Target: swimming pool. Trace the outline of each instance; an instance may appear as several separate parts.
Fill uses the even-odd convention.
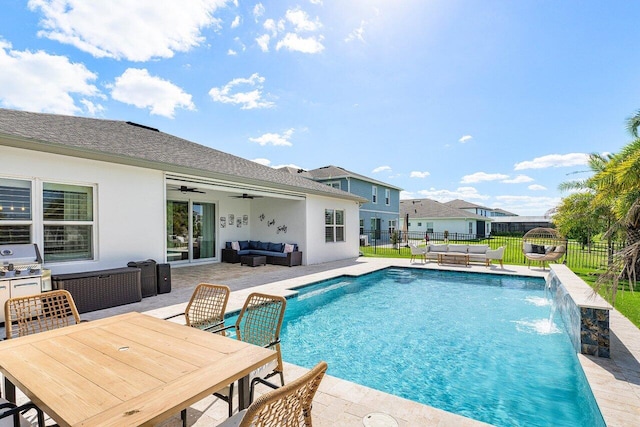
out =
[[[329,362],[328,374],[408,399],[499,426],[605,426],[572,346],[558,319],[549,323],[550,301],[546,298],[543,279],[495,275],[392,268],[356,278],[342,277],[300,288],[299,295],[289,300],[281,337],[284,361],[311,368],[321,359]]]

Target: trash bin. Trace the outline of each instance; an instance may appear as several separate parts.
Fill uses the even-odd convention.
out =
[[[157,294],[171,293],[171,275],[170,264],[167,263],[163,264],[157,264]]]
[[[157,294],[156,261],[149,259],[144,261],[132,261],[127,264],[128,267],[133,267],[141,269],[141,285],[142,297],[146,297],[158,295]]]

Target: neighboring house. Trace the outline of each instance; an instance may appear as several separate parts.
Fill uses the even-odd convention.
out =
[[[306,171],[313,180],[369,200],[360,206],[359,225],[361,235],[371,231],[374,238],[380,238],[380,231],[390,233],[398,229],[399,221],[399,213],[400,193],[402,189],[380,181],[358,174],[336,166],[327,166]]]
[[[498,208],[494,208],[491,213],[490,211],[490,216],[494,217],[513,216],[513,217],[518,216],[517,214]]]
[[[406,232],[410,232],[430,233],[443,233],[448,230],[450,237],[452,234],[471,235],[478,237],[487,237],[491,232],[491,223],[493,219],[485,215],[479,215],[464,209],[454,207],[446,203],[442,203],[431,199],[410,199],[400,201],[400,229],[405,230],[404,223],[408,217]]]
[[[539,216],[501,216],[497,217],[493,217],[492,228],[492,234],[512,234],[523,235],[527,232],[535,228],[541,227],[550,228],[555,228],[550,218]]]
[[[204,262],[219,262],[226,241],[255,240],[297,244],[303,253],[303,263],[312,264],[359,256],[359,204],[367,202],[365,198],[298,176],[285,174],[274,169],[143,126],[128,122],[26,112],[0,109],[0,244],[37,242],[47,267],[55,274],[96,270],[125,266],[128,261],[151,259],[176,265]]]
[[[493,209],[483,206],[479,205],[459,199],[454,200],[443,203],[446,205],[458,209],[464,210],[468,212],[476,214],[480,216],[487,217],[492,216]]]

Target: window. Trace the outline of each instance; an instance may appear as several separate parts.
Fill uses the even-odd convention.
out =
[[[364,219],[360,219],[359,221],[359,225],[360,231],[359,229],[359,234],[362,235],[364,234]]]
[[[327,182],[327,185],[333,188],[340,189],[341,189],[341,185],[340,181],[335,181],[331,182]]]
[[[0,244],[26,244],[31,243],[32,216],[31,185],[30,181],[0,178]]]
[[[344,222],[344,210],[325,209],[325,242],[334,242],[345,241]]]
[[[393,233],[396,229],[396,220],[389,220],[389,222],[388,229],[389,233]]]
[[[376,186],[372,186],[372,197],[371,202],[375,204],[377,203],[377,188]]]
[[[390,205],[390,189],[385,189],[385,203],[387,206]]]
[[[417,225],[418,227],[422,227],[422,222],[418,222]]]
[[[433,233],[433,222],[427,222],[426,225],[426,232]]]
[[[473,223],[471,222],[468,223],[469,227],[469,234],[473,234]]]
[[[88,260],[93,259],[93,187],[47,183],[43,183],[43,215],[44,237],[44,262],[50,262],[76,260]]]

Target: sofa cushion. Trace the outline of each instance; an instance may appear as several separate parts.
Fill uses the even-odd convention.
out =
[[[534,253],[541,254],[545,254],[545,249],[544,245],[539,245],[533,244],[531,245],[532,249],[533,254]]]
[[[232,249],[231,244],[231,242],[226,242],[225,245],[225,249]]]
[[[428,247],[428,252],[447,252],[448,245],[446,244],[429,244]]]
[[[239,241],[241,251],[242,250],[246,250],[250,249],[248,241]]]
[[[488,245],[468,245],[468,253],[471,254],[485,254],[489,247]]]
[[[249,249],[258,249],[259,247],[259,241],[255,241],[251,240],[249,242]]]
[[[286,253],[290,253],[294,251],[294,245],[290,244],[284,244],[283,252]]]
[[[449,244],[448,247],[448,252],[465,253],[467,253],[468,249],[468,245],[464,244]]]
[[[249,249],[244,249],[246,250],[239,250],[237,253],[237,255],[241,256],[244,255],[253,254],[253,251]]]
[[[269,252],[270,251],[282,253],[283,245],[282,243],[269,243],[268,248]]]
[[[275,252],[266,250],[252,250],[249,252],[253,255],[262,255],[272,257],[279,257],[286,258],[287,254],[279,252]]]
[[[545,250],[545,253],[551,253],[555,250],[555,246],[551,245],[546,245],[544,246]]]
[[[260,241],[259,243],[258,241],[258,245],[257,249],[260,250],[268,251],[269,249],[269,242],[264,242]]]
[[[524,253],[533,253],[532,244],[530,243],[525,243],[527,242],[523,243],[523,249]]]

